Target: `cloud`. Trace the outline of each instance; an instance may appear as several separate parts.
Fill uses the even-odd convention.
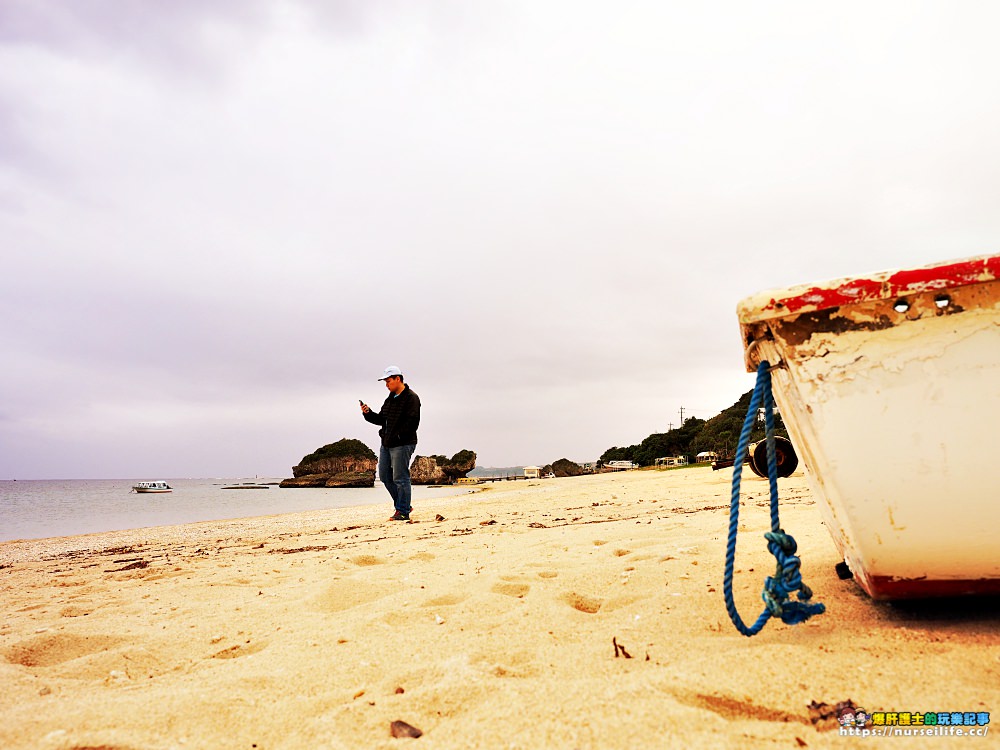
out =
[[[612,444],[631,444],[685,416],[709,417],[749,388],[734,310],[739,299],[761,290],[992,251],[997,235],[998,100],[992,6],[841,5],[807,10],[793,3],[709,6],[530,3],[272,2],[140,5],[105,2],[7,2],[0,11],[0,343],[11,366],[0,372],[5,395],[0,476],[110,475],[157,455],[159,475],[280,473],[312,448],[343,436],[376,439],[355,413],[358,397],[375,403],[383,394],[372,375],[390,362],[401,365],[426,403],[421,449],[444,454],[471,447],[486,464],[545,463],[561,456],[591,460]]]
[[[39,47],[60,54],[93,59],[123,57],[168,64],[172,67],[186,67],[192,63],[204,63],[211,59],[210,46],[213,25],[245,29],[259,26],[267,20],[269,4],[258,0],[178,0],[155,8],[137,3],[120,3],[113,0],[87,0],[83,2],[68,0],[13,0],[0,7],[0,43],[28,47]]]

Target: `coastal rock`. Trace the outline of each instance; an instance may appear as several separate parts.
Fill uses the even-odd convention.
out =
[[[296,466],[292,467],[293,478],[283,480],[279,486],[284,488],[305,487],[374,487],[377,456],[367,445],[358,440],[344,438],[334,443],[328,444],[305,456]]]
[[[377,464],[377,456],[367,445],[358,440],[344,438],[336,442],[326,445],[307,455],[297,465],[292,468],[293,476],[298,477],[317,474],[335,474],[358,471],[375,471]]]
[[[311,487],[324,487],[329,475],[325,474],[313,474],[311,475],[305,475],[297,477],[284,479],[279,483],[279,487],[284,488]]]
[[[336,474],[328,478],[325,483],[325,487],[357,488],[370,487],[374,486],[374,479],[375,475],[374,471],[349,471]]]
[[[447,482],[447,477],[442,468],[438,466],[434,458],[422,456],[414,456],[410,469],[411,483],[423,485],[430,484],[442,484]]]
[[[582,467],[578,464],[565,458],[562,458],[552,463],[551,468],[552,473],[557,477],[568,477],[579,476],[585,473]]]
[[[284,488],[298,488],[302,487],[311,488],[321,487],[330,488],[362,488],[373,487],[375,473],[374,471],[354,471],[340,472],[332,475],[327,473],[310,474],[282,480],[278,486]]]
[[[475,452],[463,449],[450,458],[442,455],[422,456],[415,456],[410,469],[411,483],[420,485],[435,484],[452,484],[459,478],[463,478],[474,468],[477,456]]]

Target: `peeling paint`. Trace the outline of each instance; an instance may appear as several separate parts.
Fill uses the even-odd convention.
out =
[[[755,322],[781,315],[796,314],[847,305],[852,306],[862,302],[888,299],[976,285],[1000,279],[1000,254],[967,259],[911,270],[887,271],[864,278],[842,279],[819,285],[795,287],[787,290],[761,293],[741,302],[738,308],[738,318],[744,322]]]

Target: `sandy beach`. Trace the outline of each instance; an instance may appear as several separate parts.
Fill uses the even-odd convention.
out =
[[[698,467],[488,485],[471,494],[424,502],[414,509],[414,523],[389,523],[386,505],[45,540],[0,544],[0,747],[25,750],[207,748],[477,748],[843,747],[851,742],[816,705],[851,700],[871,712],[994,712],[1000,704],[1000,605],[995,599],[898,605],[874,603],[852,582],[836,578],[837,555],[802,471],[780,482],[783,526],[798,540],[804,578],[828,612],[794,628],[774,621],[752,640],[737,633],[726,616],[721,586],[731,473]],[[748,623],[760,613],[760,585],[774,568],[761,534],[768,528],[767,483],[746,471],[736,569],[737,604]],[[392,721],[403,721],[423,732],[418,739],[391,736]],[[1000,733],[951,741],[978,747],[997,746]],[[940,746],[946,739],[911,737],[908,743]]]

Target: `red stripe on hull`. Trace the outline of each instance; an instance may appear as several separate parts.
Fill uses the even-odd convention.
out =
[[[804,309],[819,310],[851,305],[866,301],[889,298],[928,291],[942,290],[1000,279],[1000,255],[981,258],[977,258],[917,269],[879,274],[872,278],[857,278],[845,280],[837,287],[817,286],[789,297],[771,300],[760,312],[773,312],[783,314],[793,314]]]
[[[900,579],[887,576],[870,576],[860,575],[855,578],[861,586],[874,600],[890,600],[964,596],[971,595],[1000,595],[1000,579],[960,579],[952,580],[932,579]]]

